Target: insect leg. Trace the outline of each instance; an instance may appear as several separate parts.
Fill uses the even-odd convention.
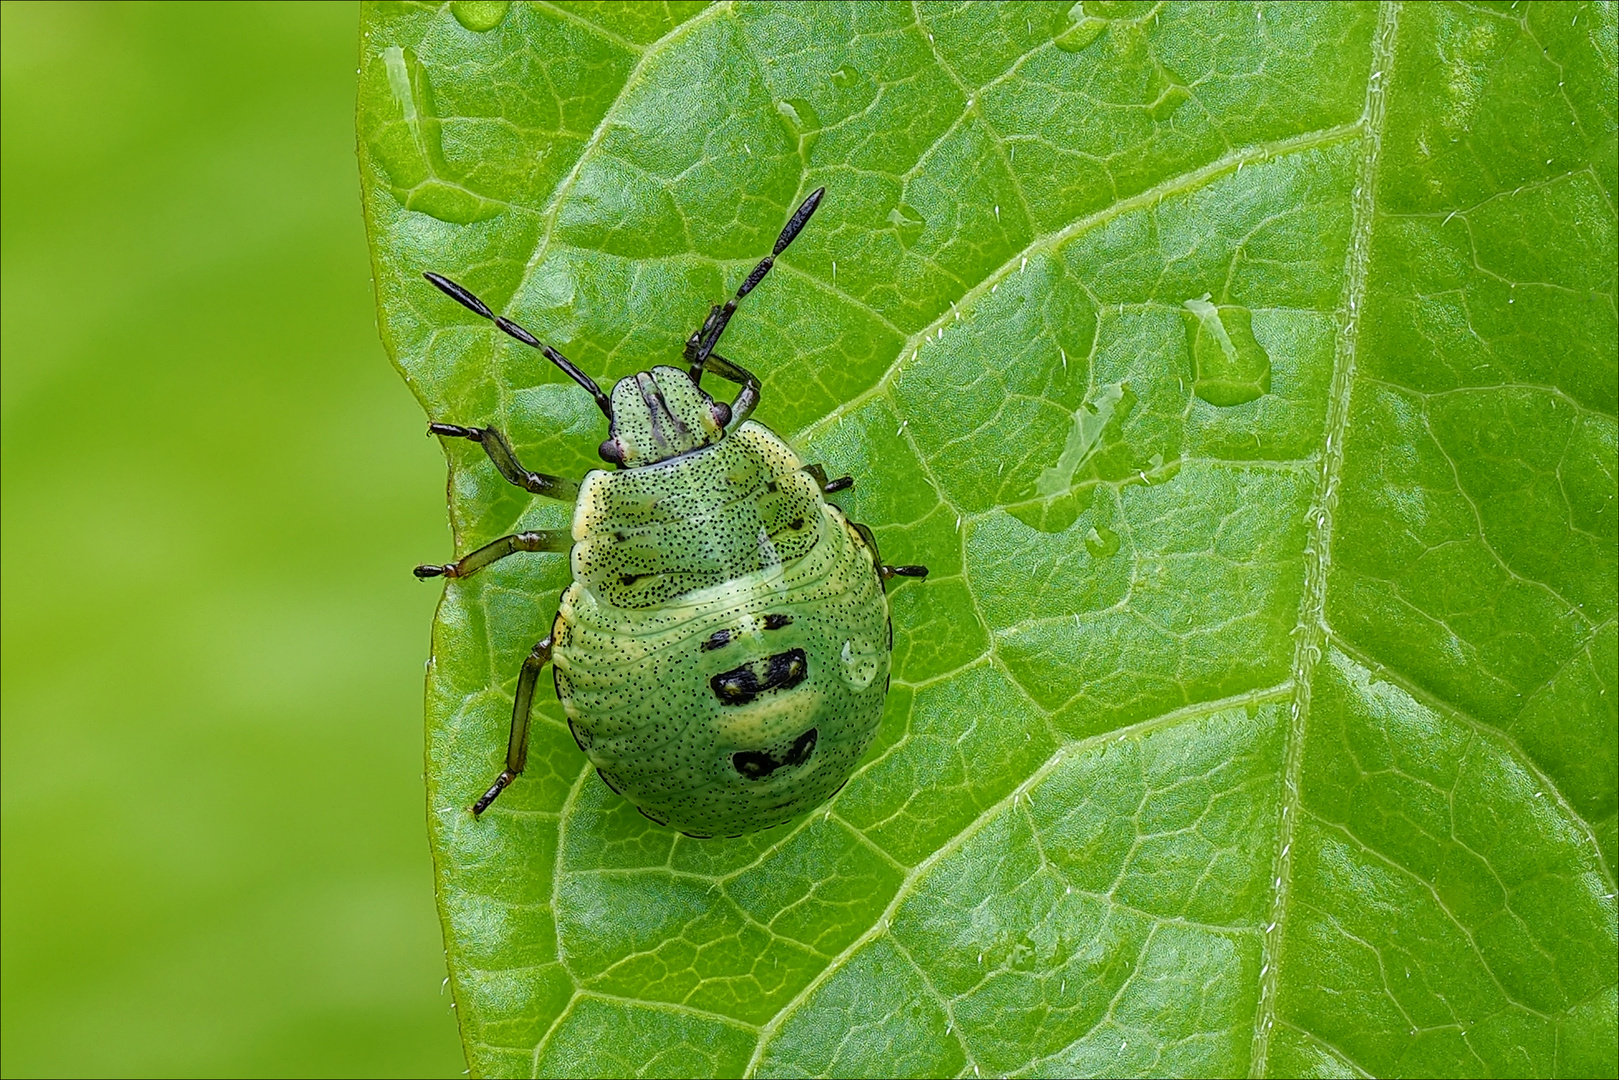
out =
[[[928,567],[919,565],[892,566],[884,564],[880,571],[882,579],[885,585],[892,577],[904,577],[925,578],[928,574]]]
[[[481,547],[451,563],[441,565],[425,564],[417,566],[412,573],[419,579],[437,577],[466,578],[492,563],[518,552],[566,552],[571,549],[573,538],[570,529],[528,531],[508,535]]]
[[[535,494],[567,501],[575,500],[579,491],[579,484],[561,477],[530,471],[519,461],[506,438],[495,428],[465,427],[451,424],[431,423],[429,427],[429,434],[467,439],[479,443],[502,476],[512,484]]]
[[[928,568],[920,565],[891,566],[881,561],[875,536],[869,527],[862,523],[851,521],[849,523],[869,550],[876,566],[881,580],[885,588],[889,580],[894,577],[908,577],[925,578],[928,574]]]
[[[771,254],[760,261],[738,289],[734,297],[722,306],[713,306],[703,325],[689,337],[683,355],[692,364],[689,374],[694,383],[700,384],[704,368],[740,301],[756,287],[773,266],[774,262],[802,230],[826,193],[823,186],[810,193],[793,214],[779,235]]]
[[[847,475],[833,480],[828,480],[825,469],[822,465],[817,463],[805,466],[803,471],[815,479],[823,494],[829,494],[848,489],[852,487],[854,483],[853,477]]]
[[[718,354],[711,354],[706,360],[714,374],[743,386],[731,406],[731,430],[749,418],[759,402],[761,385],[757,377]]]
[[[539,674],[552,657],[553,637],[547,636],[535,645],[521,667],[514,697],[513,711],[505,767],[495,781],[471,808],[474,815],[480,815],[525,768],[527,754],[532,705]]]

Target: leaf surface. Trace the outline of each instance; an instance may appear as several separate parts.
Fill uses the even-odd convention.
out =
[[[728,296],[807,190],[827,186],[822,210],[731,324],[724,351],[764,378],[760,419],[857,487],[839,498],[895,561],[928,563],[932,577],[894,589],[894,684],[877,741],[844,791],[805,820],[738,840],[692,841],[647,823],[587,768],[546,685],[525,776],[479,821],[465,809],[500,768],[518,665],[549,624],[569,571],[555,555],[515,557],[444,591],[427,684],[429,820],[454,993],[472,1069],[487,1075],[1615,1074],[1616,561],[1615,6],[1084,4],[479,4],[368,7],[362,44],[359,140],[384,339],[431,420],[501,427],[531,469],[582,477],[604,432],[593,403],[548,364],[432,290],[421,271],[450,274],[605,382],[674,358],[711,303]],[[569,511],[505,485],[474,444],[449,441],[449,510],[457,554],[518,528],[563,527]]]

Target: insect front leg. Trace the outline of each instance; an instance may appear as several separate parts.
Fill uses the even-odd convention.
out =
[[[433,423],[429,427],[429,434],[467,439],[479,443],[502,476],[509,482],[532,493],[565,501],[575,501],[580,488],[576,482],[552,475],[530,471],[518,460],[507,439],[497,429]]]
[[[518,552],[568,552],[573,542],[571,530],[563,529],[527,531],[502,537],[448,564],[422,564],[413,569],[413,573],[419,580],[435,577],[466,578],[492,563]]]
[[[523,770],[526,763],[533,700],[541,670],[550,662],[553,648],[553,636],[548,636],[535,644],[520,671],[515,693],[505,767],[494,782],[471,808],[474,815],[480,815]]]
[[[731,429],[746,421],[758,404],[762,386],[757,376],[717,354],[711,354],[706,361],[709,372],[743,386],[731,407]]]

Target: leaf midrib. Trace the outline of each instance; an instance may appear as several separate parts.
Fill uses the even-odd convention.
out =
[[[1316,666],[1324,655],[1326,594],[1331,562],[1336,491],[1341,471],[1357,357],[1359,322],[1364,302],[1376,193],[1377,172],[1386,113],[1386,90],[1395,61],[1399,11],[1396,0],[1382,0],[1372,37],[1365,106],[1359,123],[1362,150],[1352,196],[1350,237],[1346,252],[1342,323],[1335,341],[1333,376],[1329,397],[1320,478],[1310,510],[1310,536],[1305,548],[1305,572],[1292,668],[1292,694],[1285,737],[1280,815],[1272,873],[1272,904],[1261,951],[1260,982],[1248,1075],[1256,1080],[1267,1073],[1271,1031],[1275,1024],[1282,935],[1292,888],[1292,847],[1302,806],[1301,783],[1304,744]]]

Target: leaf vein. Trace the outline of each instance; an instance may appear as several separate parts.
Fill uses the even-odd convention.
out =
[[[1319,484],[1312,508],[1293,664],[1293,699],[1290,703],[1274,864],[1272,906],[1262,950],[1261,978],[1250,1058],[1250,1076],[1257,1079],[1267,1073],[1271,1030],[1276,1020],[1282,933],[1291,893],[1291,853],[1297,819],[1302,805],[1301,783],[1305,727],[1310,707],[1315,666],[1322,655],[1327,579],[1331,565],[1332,527],[1356,366],[1359,322],[1367,282],[1379,160],[1386,110],[1386,91],[1396,55],[1399,8],[1393,0],[1383,0],[1373,34],[1365,106],[1358,124],[1363,150],[1354,191],[1350,241],[1347,245],[1343,302],[1345,314],[1336,337],[1334,367]]]

